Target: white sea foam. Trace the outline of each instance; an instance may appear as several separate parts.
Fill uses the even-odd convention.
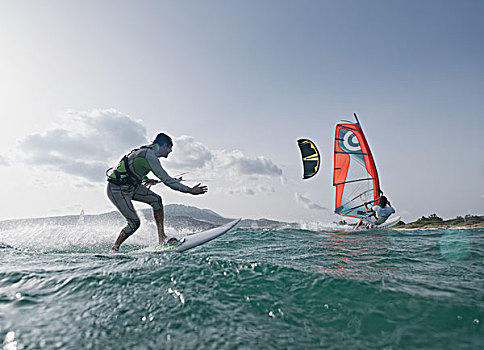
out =
[[[99,223],[86,223],[82,225],[67,225],[46,220],[37,222],[19,221],[6,227],[0,227],[0,244],[10,246],[21,250],[44,251],[102,251],[108,249],[114,242],[123,227],[123,224],[113,224],[113,222]],[[156,226],[154,222],[141,218],[141,225],[134,235],[129,238],[126,244],[141,246],[146,246],[158,243]],[[168,236],[182,237],[189,232],[189,228],[180,232],[170,227],[165,227],[165,231]]]
[[[299,221],[300,228],[306,230],[316,231],[335,230],[350,230],[354,227],[353,226],[347,225],[341,225],[337,223],[333,222],[321,221]]]

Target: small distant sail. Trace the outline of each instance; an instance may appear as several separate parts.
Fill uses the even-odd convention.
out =
[[[304,170],[303,179],[307,179],[312,177],[318,172],[320,165],[320,155],[318,150],[313,142],[307,139],[298,139],[298,145],[300,149],[303,163]]]
[[[81,212],[77,222],[77,225],[83,225],[84,223],[84,210],[81,210]]]
[[[358,218],[365,216],[367,214],[364,207],[364,203],[374,203],[380,196],[380,183],[375,162],[360,124],[355,114],[356,122],[345,122],[336,125],[334,149],[334,161],[333,184],[335,187],[335,213],[340,215]]]

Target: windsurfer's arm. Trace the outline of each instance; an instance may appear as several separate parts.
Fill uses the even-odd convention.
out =
[[[374,211],[372,206],[368,207],[368,204],[370,203],[365,202],[364,205],[365,205],[365,209],[367,213],[370,213],[369,216],[373,216],[376,217],[375,211]]]
[[[389,201],[387,202],[387,206],[391,208],[392,209],[392,213],[390,215],[396,212],[395,211],[395,210],[391,205]]]
[[[372,207],[368,208],[368,204],[370,203],[365,202],[364,204],[366,212],[371,212],[373,211]]]
[[[388,205],[392,210],[392,214],[395,213],[395,209],[389,205],[391,204],[389,202]]]

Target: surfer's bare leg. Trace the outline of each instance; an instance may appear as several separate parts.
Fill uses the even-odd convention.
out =
[[[361,218],[353,230],[357,230],[362,223],[362,222]]]
[[[118,252],[121,244],[130,236],[125,233],[124,228],[120,233],[115,243],[112,247],[110,252],[113,253]]]
[[[161,209],[157,210],[153,209],[153,213],[155,221],[157,227],[159,243],[160,245],[164,243],[166,236],[164,230],[164,215],[163,206]]]

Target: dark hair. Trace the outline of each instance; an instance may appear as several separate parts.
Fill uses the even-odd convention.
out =
[[[388,201],[386,197],[385,196],[381,196],[379,199],[379,206],[383,208],[387,205]]]
[[[169,145],[167,146],[173,145],[173,142],[171,138],[167,135],[163,133],[159,133],[156,137],[153,142],[154,143],[158,144],[160,147],[164,145]]]

